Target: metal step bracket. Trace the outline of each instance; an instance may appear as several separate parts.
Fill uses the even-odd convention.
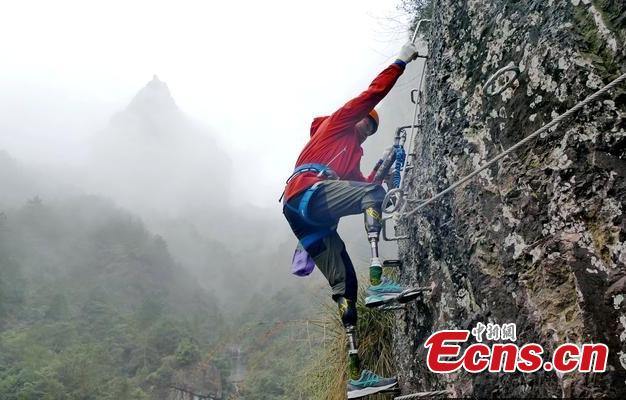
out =
[[[391,260],[387,260],[383,261],[383,267],[396,268],[402,270],[403,266],[403,264],[401,260],[393,259],[389,259]]]
[[[395,241],[407,239],[410,237],[408,235],[402,236],[389,237],[387,233],[388,226],[387,221],[394,218],[393,214],[382,218],[382,235],[384,240],[387,241]]]

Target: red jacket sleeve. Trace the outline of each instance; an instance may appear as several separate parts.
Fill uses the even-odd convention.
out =
[[[330,116],[333,125],[338,132],[350,126],[354,126],[357,122],[366,117],[371,110],[387,95],[396,82],[399,77],[403,72],[404,68],[394,63],[389,66],[384,70],[373,80],[368,89],[355,98],[349,101]]]
[[[329,118],[328,116],[325,116],[321,117],[315,117],[311,125],[310,132],[310,137],[312,138],[319,129],[323,122]]]

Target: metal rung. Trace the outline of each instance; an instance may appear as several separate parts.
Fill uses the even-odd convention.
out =
[[[404,236],[388,237],[387,232],[387,220],[388,220],[394,217],[392,216],[382,217],[382,235],[384,240],[387,241],[395,241],[409,238],[409,236]]]
[[[392,260],[387,260],[383,261],[383,267],[396,267],[402,270],[403,264],[401,260],[390,259]]]
[[[440,391],[420,392],[416,393],[397,397],[394,398],[394,400],[406,400],[422,398],[427,397],[452,395],[453,393],[452,391],[448,390],[438,390]]]
[[[393,311],[406,309],[406,305],[387,305],[379,308],[382,311]]]

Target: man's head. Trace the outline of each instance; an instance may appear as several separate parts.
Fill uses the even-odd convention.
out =
[[[378,113],[374,109],[370,111],[367,117],[364,118],[356,124],[356,128],[359,134],[361,144],[370,136],[375,133],[378,127],[379,120]]]

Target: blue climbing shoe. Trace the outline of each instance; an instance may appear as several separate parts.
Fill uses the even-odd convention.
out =
[[[409,301],[413,300],[419,296],[422,290],[417,288],[411,288],[405,289],[397,283],[383,276],[381,283],[377,285],[373,285],[366,289],[366,295],[365,303],[366,307],[378,307],[393,302],[405,303]]]
[[[347,387],[347,399],[354,399],[386,391],[393,390],[398,384],[397,378],[382,378],[372,372],[367,370],[363,370],[359,379],[355,380],[349,379]]]

